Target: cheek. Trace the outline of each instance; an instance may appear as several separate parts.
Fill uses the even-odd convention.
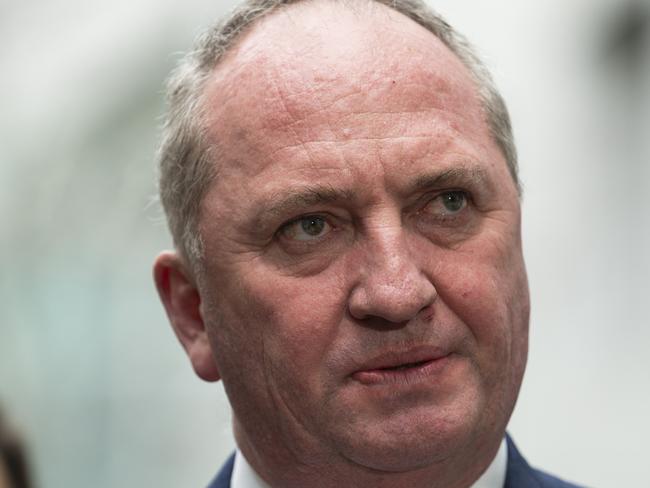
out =
[[[227,295],[222,300],[223,307],[227,310],[227,331],[222,335],[231,337],[224,340],[238,342],[233,349],[249,357],[256,356],[258,367],[265,369],[259,373],[266,376],[268,381],[279,383],[309,383],[305,387],[314,387],[323,373],[319,368],[322,364],[337,336],[345,308],[345,293],[334,273],[322,274],[310,278],[282,276],[261,271],[244,279],[240,279],[236,288],[231,286]]]
[[[466,326],[474,339],[476,350],[473,355],[482,366],[517,365],[525,361],[529,306],[526,274],[521,255],[515,248],[509,253],[493,247],[484,246],[469,253],[457,253],[445,260],[439,271],[440,281],[437,286],[440,297],[445,303]]]
[[[479,347],[496,346],[504,341],[506,332],[506,301],[491,269],[478,266],[474,266],[470,268],[455,269],[455,280],[439,292],[443,300],[455,313],[470,330]]]
[[[265,332],[265,343],[271,350],[269,355],[275,357],[283,357],[291,366],[302,369],[306,372],[317,368],[323,361],[339,333],[345,308],[345,294],[335,278],[321,274],[310,278],[285,278],[271,289],[260,292],[267,304],[267,308],[270,312],[269,328]]]

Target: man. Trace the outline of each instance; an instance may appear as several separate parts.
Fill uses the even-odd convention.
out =
[[[237,452],[213,483],[214,487],[268,486],[273,487],[561,487],[572,486],[530,469],[504,432],[515,403],[526,363],[529,307],[527,282],[520,241],[520,213],[516,158],[507,112],[488,75],[462,39],[418,1],[251,0],[203,37],[170,82],[170,110],[161,152],[161,196],[178,251],[161,253],[154,266],[155,281],[172,325],[198,375],[209,382],[222,379],[232,407]]]

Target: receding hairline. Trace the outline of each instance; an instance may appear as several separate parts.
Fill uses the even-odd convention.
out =
[[[319,12],[327,12],[326,24],[340,18],[340,14],[329,9],[330,2],[322,0],[305,0],[281,8],[260,20],[236,40],[212,70],[205,84],[201,101],[204,108],[204,123],[209,142],[221,143],[230,123],[239,121],[240,133],[254,134],[256,128],[248,125],[249,114],[254,114],[255,120],[264,120],[269,113],[276,124],[265,126],[284,131],[283,111],[292,112],[287,119],[300,120],[333,103],[338,103],[337,87],[349,85],[351,90],[345,96],[365,96],[375,89],[375,83],[391,88],[390,80],[429,86],[432,100],[442,91],[471,103],[485,121],[484,128],[490,134],[487,118],[475,78],[462,60],[431,31],[397,11],[371,0],[353,0],[354,4],[370,5],[373,15],[355,19],[360,12],[352,11],[355,15],[342,20],[346,25],[331,36],[328,28],[316,22],[315,29],[298,27],[297,31],[287,32],[287,20],[291,25],[307,17],[320,19]],[[416,102],[407,99],[393,110],[422,111],[430,109],[429,103],[435,103],[426,97]],[[270,105],[259,107],[247,104],[245,94],[267,89]],[[363,33],[355,38],[353,47],[340,47],[336,41],[359,23]],[[304,56],[293,55],[294,44],[305,46],[304,36],[311,36],[315,44],[307,48]],[[379,36],[385,33],[384,38],[371,39],[372,47],[366,47],[365,33]],[[390,41],[400,38],[401,32],[406,32],[406,39],[398,47]],[[224,158],[219,161],[215,170],[233,162]],[[349,0],[337,6],[348,11]],[[381,19],[386,19],[392,24],[385,30]],[[285,95],[281,98],[274,92],[279,91],[277,81]],[[286,17],[299,10],[301,17]],[[378,23],[374,17],[377,11],[381,17]],[[290,108],[283,104],[294,101]]]
[[[205,93],[216,79],[226,75],[231,79],[247,67],[245,62],[255,55],[255,60],[272,60],[279,46],[284,45],[292,48],[291,41],[296,35],[294,31],[284,35],[286,41],[274,44],[272,41],[279,38],[288,29],[283,29],[283,22],[296,25],[300,28],[305,27],[291,17],[297,12],[310,13],[313,19],[319,11],[331,13],[332,4],[349,13],[358,14],[360,19],[375,30],[377,22],[361,15],[369,12],[374,16],[378,15],[397,26],[395,32],[405,33],[403,26],[411,26],[414,32],[430,39],[461,67],[463,74],[472,80],[473,91],[478,94],[478,81],[465,61],[442,39],[430,29],[398,10],[378,0],[297,0],[290,3],[284,3],[276,6],[253,20],[233,38],[231,42],[224,47],[224,52],[211,68],[203,86],[202,100],[205,104]],[[374,40],[370,39],[367,46],[373,46]],[[301,35],[309,32],[300,32]],[[310,8],[313,12],[307,12]]]
[[[305,24],[292,16],[303,13],[317,14],[322,13],[334,15],[333,8],[339,8],[339,11],[355,15],[360,21],[369,18],[365,14],[379,15],[388,21],[406,21],[435,38],[440,39],[433,32],[404,13],[380,0],[296,0],[286,3],[279,3],[253,19],[237,33],[225,47],[224,53],[212,67],[219,66],[234,55],[243,44],[258,33],[265,35],[258,31],[272,28],[274,23],[283,22],[302,29]],[[317,18],[319,22],[315,22],[320,28],[323,24],[323,16],[310,17]],[[295,31],[291,31],[286,37],[291,37]],[[368,22],[369,25],[376,25],[376,22]],[[299,19],[305,21],[306,17]],[[338,21],[341,17],[335,17]],[[270,48],[267,44],[264,48]]]

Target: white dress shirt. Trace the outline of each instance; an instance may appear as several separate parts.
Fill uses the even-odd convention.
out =
[[[496,456],[488,468],[478,480],[473,484],[471,488],[503,488],[505,482],[507,466],[507,447],[505,439],[503,439]],[[231,488],[270,488],[253,469],[239,450],[237,450],[230,484]]]

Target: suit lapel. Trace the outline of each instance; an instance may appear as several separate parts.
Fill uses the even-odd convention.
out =
[[[506,438],[508,451],[508,459],[506,477],[504,488],[541,488],[542,486],[536,476],[534,471],[519,452],[511,438],[507,434]]]
[[[230,484],[234,463],[235,454],[233,453],[224,464],[214,480],[208,485],[208,488],[230,488]]]

